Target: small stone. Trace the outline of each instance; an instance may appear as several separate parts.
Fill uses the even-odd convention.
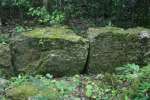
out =
[[[150,38],[150,33],[147,31],[141,31],[140,34],[140,39],[143,39]]]
[[[1,87],[5,87],[9,81],[5,79],[0,78],[0,85]]]
[[[4,93],[4,90],[8,84],[9,81],[5,79],[0,78],[0,95]]]

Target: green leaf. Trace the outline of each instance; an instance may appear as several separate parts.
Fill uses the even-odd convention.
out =
[[[86,88],[86,96],[91,97],[92,95],[93,89],[92,85],[87,85]]]

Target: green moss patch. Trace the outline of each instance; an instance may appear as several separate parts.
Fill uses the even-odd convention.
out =
[[[0,43],[0,77],[10,77],[12,73],[11,74],[12,69],[11,56],[11,51],[8,44],[2,43]]]
[[[140,37],[140,32],[145,31],[150,32],[149,29],[142,28],[140,27],[128,29],[126,30],[121,28],[113,27],[100,27],[96,28],[90,28],[88,31],[88,36],[90,40],[90,48],[89,72],[95,73],[106,72],[106,71],[113,72],[115,68],[115,67],[123,65],[129,63],[134,63],[139,64],[144,63],[140,60],[142,56],[146,54],[144,53],[150,50],[145,51],[142,49],[143,47],[148,49],[150,47],[148,46],[150,42],[148,43],[145,44],[147,45],[142,44]],[[144,59],[146,58],[142,58],[142,60]]]
[[[88,34],[89,38],[93,38],[98,36],[99,35],[106,35],[110,34],[115,36],[122,35],[127,35],[128,34],[124,29],[115,27],[99,27],[95,28],[90,28],[88,32]]]
[[[29,32],[24,33],[23,35],[34,38],[39,38],[54,39],[62,39],[75,42],[82,40],[80,41],[87,41],[87,40],[81,37],[76,35],[72,30],[66,27],[61,26],[63,27],[54,26],[53,27],[39,28],[37,28]]]

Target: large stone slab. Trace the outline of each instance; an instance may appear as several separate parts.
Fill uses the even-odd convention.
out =
[[[129,63],[141,64],[145,58],[141,58],[145,52],[143,53],[142,47],[141,47],[143,44],[139,36],[141,31],[143,31],[146,29],[142,28],[137,28],[125,30],[120,28],[110,27],[102,27],[100,28],[90,28],[88,32],[88,36],[90,40],[90,44],[89,67],[88,69],[90,73],[95,73],[106,72],[112,72],[116,69],[115,68],[123,65]]]
[[[22,72],[32,74],[44,74],[48,73],[52,74],[56,76],[69,75],[77,74],[82,72],[85,66],[87,58],[89,45],[87,40],[81,37],[76,35],[72,30],[66,27],[58,27],[54,26],[56,27],[38,28],[37,28],[32,31],[21,34],[21,35],[14,38],[12,43],[13,51],[14,66],[17,72],[20,73]]]

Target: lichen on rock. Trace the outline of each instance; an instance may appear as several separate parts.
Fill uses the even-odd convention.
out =
[[[33,38],[38,38],[42,39],[40,38],[53,39],[62,39],[75,42],[78,42],[79,40],[83,41],[87,41],[87,40],[81,37],[76,35],[73,31],[74,30],[72,30],[65,26],[59,27],[61,26],[52,26],[54,27],[39,28],[34,29],[33,31],[24,33],[25,36]]]
[[[19,73],[23,72],[31,74],[44,74],[49,73],[58,76],[67,75],[71,75],[81,73],[84,68],[86,61],[88,53],[88,49],[89,45],[88,44],[88,40],[85,39],[75,34],[72,30],[65,27],[58,27],[53,27],[39,28],[32,30],[32,31],[21,34],[18,38],[14,38],[12,45],[13,47],[14,54],[13,58],[15,59],[14,64],[14,65]]]
[[[109,72],[113,72],[115,68],[128,63],[132,63],[139,64],[139,58],[141,55],[141,41],[139,38],[139,33],[144,30],[146,29],[142,28],[136,28],[125,30],[121,28],[111,27],[101,27],[99,28],[90,28],[88,31],[88,36],[90,40],[90,53],[89,68],[89,72],[94,73],[98,73],[107,71]]]
[[[0,77],[9,77],[11,75],[12,71],[11,58],[11,52],[9,46],[9,44],[4,44],[0,43]]]

